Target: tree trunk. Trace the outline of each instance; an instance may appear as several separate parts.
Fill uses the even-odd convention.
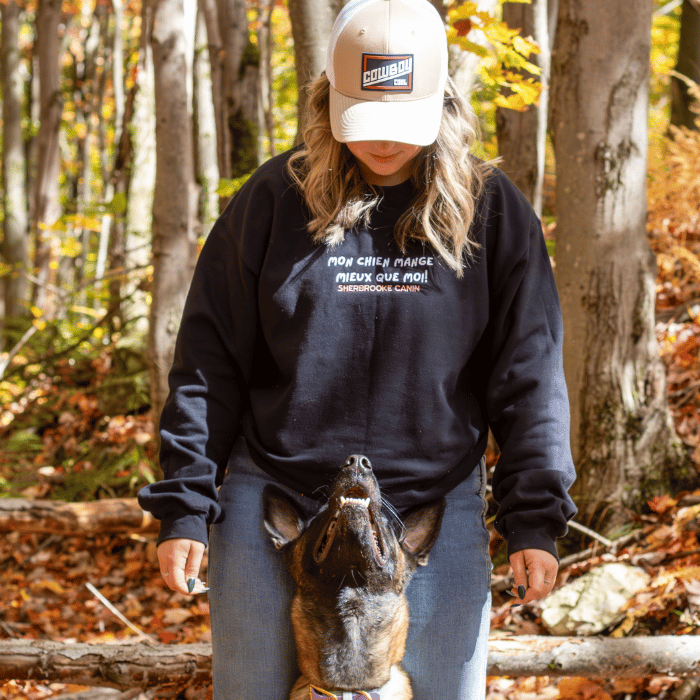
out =
[[[23,640],[19,641],[0,641],[0,679],[68,681],[74,684],[119,687],[152,686],[162,683],[207,683],[211,676],[211,645],[203,643],[166,645],[134,644],[66,644],[50,641]],[[488,675],[513,677],[530,676],[608,678],[640,678],[653,676],[700,677],[700,639],[696,636],[679,636],[647,637],[617,639],[600,637],[554,637],[520,636],[489,639]]]
[[[38,152],[34,232],[35,238],[35,259],[38,281],[34,294],[34,304],[44,310],[47,317],[52,317],[56,310],[52,295],[47,294],[48,286],[55,280],[51,262],[56,256],[49,231],[61,215],[59,188],[60,158],[59,132],[63,103],[60,82],[60,49],[59,26],[61,15],[61,0],[39,0],[36,21],[36,49],[39,65],[40,121],[38,136]]]
[[[99,148],[103,189],[100,194],[102,203],[107,204],[111,202],[115,193],[112,175],[112,164],[108,159],[107,128],[106,116],[102,107],[106,99],[107,79],[109,73],[110,55],[107,49],[110,43],[109,30],[109,14],[107,5],[98,3],[95,10],[100,19],[100,45],[104,62],[101,69],[98,73],[99,79],[96,83],[95,93],[96,99],[96,113],[98,117],[98,132]],[[106,272],[111,230],[112,218],[111,214],[106,208],[101,218],[101,225],[98,240],[98,248],[95,266],[95,275],[98,279],[103,277]],[[94,300],[94,307],[98,312],[101,308],[101,302],[97,296]],[[119,123],[116,132],[121,129],[122,112],[118,115]],[[119,105],[115,101],[115,109],[123,109],[123,104]]]
[[[195,119],[195,169],[200,193],[200,208],[203,233],[208,233],[219,214],[219,198],[217,192],[219,179],[217,139],[217,125],[212,86],[212,60],[210,60],[205,15],[201,8],[197,11],[194,66],[194,107],[193,111]]]
[[[0,4],[2,28],[0,64],[3,126],[2,141],[2,186],[4,194],[3,207],[3,239],[0,251],[3,261],[14,270],[3,278],[3,287],[0,291],[0,333],[3,321],[8,317],[27,316],[28,286],[25,274],[29,268],[29,245],[24,141],[22,130],[22,109],[24,85],[20,72],[19,34],[20,30],[20,8],[15,0]]]
[[[219,28],[224,50],[224,62],[222,76],[226,134],[225,142],[227,165],[219,171],[223,177],[236,178],[251,172],[258,166],[259,140],[259,100],[258,73],[260,62],[259,51],[251,40],[247,16],[247,8],[245,0],[217,0]]]
[[[97,83],[97,62],[100,40],[100,29],[99,16],[88,0],[83,0],[83,8],[81,20],[83,28],[83,56],[76,71],[76,80],[79,91],[81,119],[85,125],[84,137],[80,139],[80,155],[82,163],[82,183],[79,191],[78,212],[82,214],[88,211],[94,203],[93,182],[91,157],[93,114],[99,107],[94,94]],[[87,227],[83,227],[81,241],[81,255],[78,267],[77,282],[81,283],[87,278],[91,251],[91,230]],[[87,287],[81,293],[80,305],[87,306]]]
[[[216,0],[199,0],[199,11],[205,21],[207,32],[207,43],[211,69],[212,99],[216,125],[217,159],[219,178],[231,179],[231,167],[228,155],[230,151],[230,140],[227,127],[224,76],[225,70],[225,59],[219,19],[219,11]],[[227,200],[222,197],[219,202],[219,210],[222,211]]]
[[[124,89],[124,73],[123,38],[124,6],[122,0],[111,0],[114,17],[115,31],[111,41],[112,47],[112,78],[114,93],[114,139],[113,143],[114,163],[104,194],[104,204],[109,208],[109,214],[103,217],[103,234],[100,239],[101,245],[105,250],[106,256],[100,276],[104,276],[107,266],[111,270],[124,269],[125,263],[126,230],[125,219],[119,207],[126,207],[131,166],[131,135],[127,129],[133,118],[134,90],[132,89],[127,100]],[[124,316],[121,301],[121,280],[117,277],[112,277],[108,283],[101,283],[109,289],[109,307],[117,309],[109,323],[110,335],[123,326]],[[105,44],[109,43],[106,35]]]
[[[155,107],[153,55],[149,41],[152,11],[149,3],[143,1],[141,16],[141,35],[139,39],[139,57],[136,69],[135,84],[136,90],[133,119],[130,126],[133,147],[131,172],[128,193],[128,207],[126,219],[125,265],[130,269],[146,267],[151,262],[149,257],[152,226],[153,197],[156,174]],[[122,308],[125,318],[130,320],[130,336],[136,339],[139,346],[142,342],[145,355],[149,307],[140,277],[134,279],[130,276],[125,282],[123,293],[126,298]]]
[[[125,110],[124,67],[123,27],[124,17],[124,0],[110,0],[114,14],[114,34],[112,42],[112,70],[114,101],[115,107],[114,116],[115,132],[114,141],[117,145],[120,141],[123,125],[123,117]]]
[[[126,221],[125,212],[128,205],[128,196],[132,164],[133,143],[129,126],[134,120],[134,107],[137,89],[134,84],[128,93],[123,110],[121,128],[115,131],[121,136],[114,146],[115,158],[112,177],[114,185],[113,205],[109,245],[109,268],[113,271],[126,269]],[[114,276],[108,283],[110,302],[110,307],[116,307],[118,311],[110,321],[110,330],[115,332],[122,328],[125,318],[122,300],[123,292],[123,283],[119,276]]]
[[[153,26],[151,34],[154,62],[156,113],[156,178],[153,207],[153,234],[152,242],[153,264],[152,298],[149,335],[149,364],[151,376],[151,394],[154,416],[158,418],[168,392],[167,377],[172,361],[176,336],[196,257],[195,213],[197,209],[193,165],[192,125],[188,103],[186,85],[187,48],[185,39],[184,0],[154,0]]]
[[[329,0],[289,0],[288,6],[294,44],[295,64],[297,80],[298,97],[297,108],[298,121],[297,142],[301,139],[304,127],[302,120],[306,105],[308,85],[325,70],[328,43],[333,23],[340,7]]]
[[[585,518],[600,506],[612,504],[613,519],[625,517],[623,507],[638,508],[652,496],[673,490],[691,478],[686,460],[674,431],[666,399],[665,369],[659,358],[654,326],[655,264],[645,230],[648,78],[652,0],[604,3],[593,0],[561,0],[553,74],[553,125],[556,154],[557,213],[556,273],[564,320],[564,366],[570,398],[572,453],[580,476],[571,491]]]
[[[127,531],[133,533],[158,532],[159,523],[140,508],[136,499],[105,499],[92,502],[77,503],[35,499],[2,498],[0,502],[0,532],[43,533],[59,533],[63,535],[81,535],[88,536],[108,532]]]
[[[503,19],[510,27],[520,29],[521,36],[534,38],[541,50],[533,59],[542,71],[539,78],[542,88],[539,104],[530,106],[523,112],[508,109],[498,108],[496,114],[497,137],[499,152],[503,159],[502,169],[526,197],[539,217],[541,217],[545,160],[545,150],[548,121],[548,107],[551,49],[548,24],[548,0],[533,0],[530,4],[507,2],[503,4]]]
[[[36,219],[36,192],[38,184],[37,180],[38,160],[38,134],[30,133],[27,137],[27,141],[25,149],[26,154],[27,182],[30,229],[30,238],[34,236],[34,231]],[[35,21],[33,42],[34,50],[29,61],[30,68],[29,83],[27,87],[27,109],[31,124],[39,124],[41,108],[39,80],[39,61],[37,51],[37,34]],[[35,295],[35,290],[32,286],[30,293],[32,299]],[[30,252],[30,264],[34,263]],[[34,260],[37,253],[34,252]]]
[[[682,6],[678,54],[675,70],[680,76],[684,76],[700,87],[700,0],[684,0]],[[677,126],[684,126],[691,129],[697,129],[699,116],[700,101],[690,93],[688,81],[674,74],[671,80],[671,124]]]
[[[275,123],[273,111],[274,100],[272,55],[274,50],[272,26],[272,13],[274,9],[274,0],[262,0],[258,10],[259,28],[257,34],[258,44],[260,51],[260,87],[262,118],[261,129],[265,131],[269,145],[265,157],[272,157],[276,156],[275,135]]]
[[[262,134],[261,125],[262,121],[260,87],[260,53],[258,47],[252,41],[249,33],[248,40],[239,69],[239,80],[236,86],[236,110],[229,115],[229,126],[231,133],[232,152],[231,153],[233,178],[240,177],[254,171],[262,161]]]

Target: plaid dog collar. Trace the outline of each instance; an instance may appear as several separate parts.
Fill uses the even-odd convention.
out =
[[[310,700],[381,700],[379,693],[375,692],[366,692],[361,690],[355,691],[348,691],[332,692],[321,689],[310,684]]]

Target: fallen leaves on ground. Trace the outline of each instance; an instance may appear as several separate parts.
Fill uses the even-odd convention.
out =
[[[160,643],[210,642],[209,608],[206,596],[191,597],[170,591],[161,579],[157,563],[155,539],[136,536],[67,537],[11,533],[0,540],[0,588],[4,591],[0,603],[0,628],[4,639],[48,639],[65,642],[118,643],[138,640],[137,634],[129,629],[89,591],[85,584],[89,582],[134,625]],[[72,692],[67,684],[20,682],[0,683],[0,697],[10,700],[34,700]],[[205,700],[206,688],[166,688],[157,698],[182,698],[186,700]],[[202,567],[202,576],[206,575],[206,554]]]

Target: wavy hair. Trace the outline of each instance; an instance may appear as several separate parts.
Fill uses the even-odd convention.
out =
[[[427,243],[460,278],[464,267],[480,245],[469,236],[477,200],[492,165],[471,157],[470,150],[477,137],[477,120],[471,106],[459,93],[452,80],[447,79],[441,124],[436,141],[419,152],[411,175],[415,196],[395,225],[394,236],[403,253],[412,239]],[[343,241],[345,231],[363,224],[369,224],[371,213],[380,198],[378,191],[363,180],[358,164],[346,145],[335,140],[331,131],[329,111],[329,81],[324,73],[312,83],[308,102],[303,144],[288,161],[289,173],[299,189],[311,214],[307,227],[313,241],[333,246]]]

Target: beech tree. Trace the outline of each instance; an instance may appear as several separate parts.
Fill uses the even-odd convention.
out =
[[[186,87],[187,77],[187,45],[185,35],[185,0],[156,0],[153,7],[153,23],[150,37],[154,61],[156,122],[156,176],[153,206],[152,237],[153,274],[149,334],[149,367],[151,375],[151,394],[154,416],[159,416],[168,391],[167,375],[172,363],[175,339],[196,259],[196,237],[195,214],[197,210],[197,195],[194,179],[192,124]]]
[[[2,117],[3,121],[2,150],[3,165],[2,169],[3,207],[4,215],[3,222],[2,259],[13,271],[4,278],[4,285],[0,292],[0,317],[27,315],[28,289],[27,278],[23,273],[29,269],[29,242],[24,141],[22,130],[23,81],[20,72],[19,40],[20,22],[20,8],[15,0],[0,3],[2,27],[0,65],[2,85]]]
[[[507,2],[503,3],[503,19],[510,27],[519,28],[522,36],[532,37],[539,46],[540,52],[532,60],[542,70],[539,79],[542,89],[538,103],[520,111],[498,107],[496,115],[496,123],[499,154],[503,159],[501,167],[528,199],[538,216],[542,216],[542,205],[546,138],[548,126],[549,91],[551,54],[551,34],[556,22],[557,4],[551,0],[533,0],[529,3]]]
[[[288,4],[293,36],[298,91],[297,112],[299,120],[298,139],[303,131],[301,117],[304,113],[307,97],[306,87],[325,70],[328,43],[333,23],[344,2],[340,0],[289,0]]]
[[[274,8],[274,0],[260,0],[258,10],[259,28],[257,34],[257,41],[260,53],[260,69],[259,73],[260,83],[260,91],[262,118],[262,125],[267,136],[269,144],[269,156],[273,158],[276,154],[275,139],[275,122],[273,112],[274,98],[272,56],[274,45],[272,23],[272,15]]]
[[[219,199],[217,193],[219,178],[217,143],[217,122],[212,99],[212,63],[209,53],[205,16],[200,5],[197,15],[193,72],[194,83],[193,98],[193,112],[195,120],[195,166],[197,183],[201,191],[200,204],[203,232],[207,233],[219,214]]]
[[[219,29],[223,50],[220,55],[223,60],[221,75],[222,84],[214,87],[222,96],[223,111],[222,116],[224,134],[223,143],[223,154],[219,167],[221,178],[236,178],[249,173],[259,165],[260,140],[259,87],[258,75],[260,60],[259,51],[251,40],[247,16],[247,6],[245,0],[217,0]]]
[[[51,264],[52,244],[46,230],[54,225],[61,215],[59,184],[60,160],[59,132],[63,102],[60,81],[60,47],[59,26],[61,18],[61,0],[39,0],[36,19],[36,53],[38,58],[40,115],[39,120],[37,173],[35,187],[34,233],[36,249],[35,258],[38,279],[34,295],[34,303],[50,317],[55,313],[50,296],[47,292],[48,286],[56,278]]]
[[[135,91],[133,117],[129,130],[132,140],[133,151],[131,155],[129,183],[127,198],[125,245],[125,263],[128,268],[145,268],[149,263],[151,231],[151,216],[156,175],[155,106],[153,51],[149,40],[152,14],[153,10],[148,2],[143,2],[141,9],[138,60],[135,67],[134,87]],[[137,319],[131,328],[139,339],[147,335],[149,310],[145,292],[140,286],[140,278],[124,280],[121,291],[125,299],[123,307],[125,316]]]
[[[677,61],[675,69],[676,74],[672,76],[671,89],[671,124],[678,126],[684,126],[691,129],[698,128],[696,123],[700,103],[690,90],[692,83],[700,87],[700,0],[683,0],[681,14],[681,19]]]
[[[224,56],[219,17],[219,10],[216,0],[199,0],[198,5],[199,15],[206,26],[207,48],[207,53],[210,63],[210,73],[212,96],[212,104],[216,129],[217,154],[217,162],[219,177],[230,178],[231,174],[230,160],[228,156],[230,149],[225,105],[224,100]]]
[[[623,518],[623,506],[638,507],[650,497],[689,483],[690,475],[667,407],[665,369],[659,358],[654,325],[655,285],[655,260],[648,243],[645,229],[648,83],[652,0],[601,3],[596,0],[560,0],[553,74],[553,129],[555,142],[557,213],[556,276],[562,305],[565,337],[564,364],[570,397],[572,450],[579,477],[571,492],[584,514],[613,503],[612,513]]]

